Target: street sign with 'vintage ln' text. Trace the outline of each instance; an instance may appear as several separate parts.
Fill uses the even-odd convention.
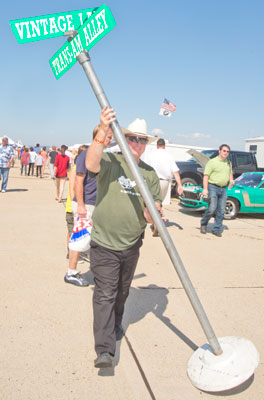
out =
[[[78,29],[84,22],[88,18],[98,9],[96,8],[90,8],[86,9],[46,15],[14,20],[9,21],[13,32],[19,44],[32,42],[57,37],[64,36],[64,32]]]

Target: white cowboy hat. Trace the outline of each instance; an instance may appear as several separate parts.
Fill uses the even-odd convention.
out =
[[[143,119],[136,118],[131,124],[129,124],[128,128],[121,128],[124,135],[131,135],[142,136],[147,137],[148,141],[147,145],[148,144],[159,139],[159,137],[153,136],[147,134],[147,125],[145,120]]]

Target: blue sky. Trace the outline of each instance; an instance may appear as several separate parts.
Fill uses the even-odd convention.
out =
[[[264,86],[263,82],[264,60],[264,26],[263,22],[264,2],[256,0],[249,1],[239,0],[191,0],[143,1],[107,0],[102,3],[109,6],[116,20],[116,27],[89,51],[92,63],[111,105],[117,110],[119,125],[126,126],[136,118],[144,118],[147,122],[149,132],[162,132],[163,137],[175,143],[209,147],[215,147],[224,142],[230,144],[233,149],[244,149],[244,138],[264,135]],[[99,122],[100,108],[81,67],[77,62],[60,80],[56,80],[49,65],[49,59],[67,40],[61,37],[25,44],[18,44],[9,24],[9,20],[82,9],[102,5],[93,1],[49,0],[43,2],[30,0],[14,1],[1,4],[0,26],[1,40],[1,57],[0,136],[5,134],[28,145],[37,143],[55,145],[89,142],[93,127]],[[158,115],[164,96],[176,104],[177,109],[170,119]]]

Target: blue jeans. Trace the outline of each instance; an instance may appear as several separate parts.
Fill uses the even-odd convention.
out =
[[[202,226],[207,226],[208,223],[211,217],[215,214],[215,219],[213,227],[212,232],[216,232],[221,233],[222,231],[222,222],[224,217],[225,205],[227,197],[226,187],[218,187],[214,185],[209,183],[208,185],[209,199],[210,200],[208,208],[205,212],[202,218],[201,223]]]
[[[1,190],[6,190],[8,179],[9,172],[10,168],[4,167],[0,167],[0,179],[2,176],[2,185]]]
[[[21,165],[21,176],[23,173],[23,168],[25,172],[25,175],[27,175],[27,165]]]

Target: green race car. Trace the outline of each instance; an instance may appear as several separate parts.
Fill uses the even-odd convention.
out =
[[[227,188],[227,198],[224,219],[232,219],[236,217],[238,213],[264,213],[264,172],[245,172],[235,180],[235,184],[231,189]],[[202,193],[203,190],[201,186],[194,186],[190,185],[184,187],[183,195],[179,197],[180,199],[180,205],[191,210],[205,210],[208,206],[209,198],[203,198]]]

